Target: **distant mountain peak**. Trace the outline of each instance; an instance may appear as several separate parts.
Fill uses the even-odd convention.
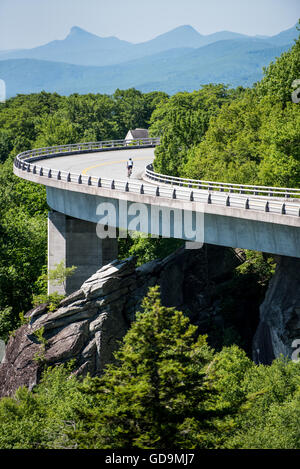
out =
[[[299,31],[294,27],[266,39],[228,31],[221,31],[210,34],[201,34],[192,26],[188,24],[183,24],[148,41],[136,44],[125,41],[113,36],[101,37],[101,30],[95,34],[88,31],[77,25],[72,26],[64,39],[55,40],[32,49],[23,49],[12,51],[0,51],[0,61],[10,59],[33,59],[70,64],[102,67],[111,65],[122,64],[139,59],[169,51],[168,60],[176,56],[184,50],[191,49],[197,50],[210,44],[216,44],[216,51],[222,49],[222,42],[226,41],[226,47],[236,47],[237,41],[243,50],[248,44],[260,48],[261,41],[265,41],[265,48],[284,46],[289,44],[293,45],[294,41],[299,35]]]
[[[70,44],[74,43],[75,45],[80,44],[80,45],[85,44],[91,46],[108,47],[109,49],[124,45],[131,44],[126,41],[123,41],[114,36],[104,37],[99,36],[95,34],[89,32],[77,26],[73,26],[70,30],[69,35],[68,33],[67,37],[62,41]]]
[[[199,33],[195,28],[190,25],[181,25],[177,27],[172,30],[172,31],[176,31],[180,30],[185,31],[196,32],[198,35]]]
[[[74,33],[73,34],[75,33],[88,32],[78,26],[73,26],[70,31],[70,33]]]
[[[190,25],[179,25],[181,26],[176,27],[169,31],[160,35],[159,37],[170,35],[178,34],[187,34],[195,36],[201,36],[201,34],[194,28]]]
[[[153,39],[144,43],[141,43],[136,46],[140,47],[146,45],[154,48],[154,53],[169,49],[180,47],[194,47],[198,44],[202,37],[200,33],[193,28],[192,26],[188,25],[181,25],[165,33],[161,34]]]
[[[90,36],[99,37],[83,29],[78,26],[73,26],[70,30],[69,34],[67,35],[66,39],[71,38],[82,36],[87,36],[92,37]]]

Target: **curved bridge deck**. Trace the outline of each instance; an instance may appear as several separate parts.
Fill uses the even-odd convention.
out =
[[[169,215],[165,221],[159,220],[159,230],[151,226],[151,216],[145,212],[144,217],[148,217],[147,223],[142,221],[135,227],[141,231],[165,236],[166,223],[172,224],[166,235],[199,241],[183,234],[179,237],[176,228],[176,217],[170,218],[170,212],[179,211],[202,216],[203,242],[241,248],[258,250],[281,255],[300,257],[300,241],[299,237],[300,217],[300,189],[279,188],[246,186],[206,181],[197,181],[156,174],[151,167],[154,156],[154,147],[159,143],[159,139],[149,139],[136,142],[116,141],[69,145],[29,151],[21,154],[15,159],[14,168],[15,175],[47,186],[47,202],[53,210],[78,219],[95,223],[99,223],[98,203],[112,203],[119,217],[121,202],[126,203],[129,211],[127,219],[109,220],[112,224],[126,229],[137,209],[133,204],[144,205],[149,213],[155,207]],[[130,155],[134,160],[134,170],[132,178],[126,178],[126,162]],[[190,217],[191,223],[195,225],[195,217]]]

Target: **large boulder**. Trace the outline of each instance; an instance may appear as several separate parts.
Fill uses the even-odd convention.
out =
[[[291,358],[295,351],[295,347],[300,338],[300,258],[282,257],[278,258],[277,267],[266,294],[265,299],[260,308],[260,322],[253,341],[253,360],[257,363],[270,364],[273,360],[281,355]]]
[[[63,300],[56,311],[49,312],[46,305],[42,305],[26,313],[28,323],[19,328],[10,339],[6,349],[5,362],[0,365],[0,396],[12,395],[19,386],[23,385],[31,388],[37,384],[44,366],[64,363],[70,360],[75,360],[74,373],[81,376],[89,373],[93,376],[102,374],[105,365],[113,361],[113,353],[118,347],[141,305],[142,300],[151,285],[160,285],[162,303],[166,306],[173,306],[188,312],[196,324],[202,324],[210,315],[212,310],[209,300],[211,285],[226,277],[241,261],[233,250],[216,246],[204,246],[204,249],[194,250],[181,249],[162,260],[155,260],[136,268],[134,258],[129,258],[123,261],[116,260],[100,269],[91,277],[84,282],[80,289]]]

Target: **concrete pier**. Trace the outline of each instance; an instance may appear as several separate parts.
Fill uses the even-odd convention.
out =
[[[63,261],[66,267],[76,266],[77,268],[73,274],[67,278],[65,284],[59,285],[53,282],[48,282],[48,294],[55,292],[62,294],[69,294],[79,289],[83,282],[104,265],[117,258],[118,252],[118,240],[114,238],[99,239],[96,233],[96,224],[91,222],[78,219],[71,217],[59,212],[51,211],[48,216],[48,271],[55,269],[56,265]]]

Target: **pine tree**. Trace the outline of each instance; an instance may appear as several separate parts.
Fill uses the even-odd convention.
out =
[[[162,448],[193,448],[212,447],[212,440],[216,431],[213,421],[223,411],[213,398],[214,391],[210,381],[207,377],[207,369],[213,358],[213,351],[208,347],[205,336],[197,336],[197,327],[190,324],[189,319],[181,312],[169,307],[162,306],[159,294],[158,287],[152,287],[142,302],[143,312],[137,314],[136,320],[126,335],[119,350],[115,355],[117,363],[108,366],[103,377],[84,381],[85,392],[94,396],[95,402],[93,408],[82,412],[80,416],[83,427],[76,432],[75,438],[81,448],[127,448],[136,447],[145,449]]]

